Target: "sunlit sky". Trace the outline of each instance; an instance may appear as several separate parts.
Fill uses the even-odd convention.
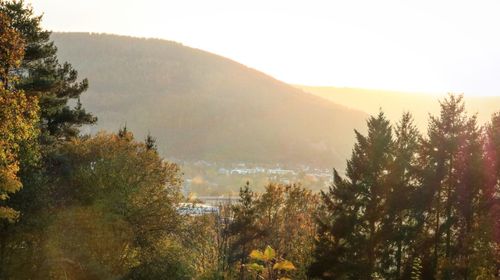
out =
[[[468,95],[500,95],[500,1],[421,0],[409,1],[365,0],[325,1],[309,0],[177,0],[33,0],[25,2],[31,3],[37,13],[44,13],[44,27],[54,31],[74,31],[97,32],[168,39],[230,58],[289,83],[297,84],[359,87],[433,93],[462,92]]]

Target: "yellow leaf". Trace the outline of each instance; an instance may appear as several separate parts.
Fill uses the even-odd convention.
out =
[[[264,256],[265,256],[267,260],[271,260],[275,258],[276,254],[275,250],[269,246],[267,246],[264,252]]]
[[[295,270],[296,268],[293,264],[292,262],[286,260],[279,262],[275,264],[274,263],[273,269],[278,270],[284,270],[286,271]]]
[[[265,261],[267,260],[265,254],[258,250],[252,250],[252,251],[249,256],[252,260],[253,259],[261,261]]]

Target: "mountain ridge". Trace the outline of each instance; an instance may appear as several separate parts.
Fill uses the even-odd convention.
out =
[[[359,110],[369,114],[376,114],[381,108],[392,122],[396,122],[400,119],[402,112],[409,111],[414,116],[415,121],[421,132],[426,132],[429,115],[435,115],[439,114],[439,101],[446,97],[446,94],[432,95],[434,94],[423,94],[412,92],[393,91],[389,90],[369,89],[351,87],[317,86],[295,85],[294,86],[306,92],[352,109]],[[465,94],[464,99],[467,111],[472,114],[477,114],[479,125],[482,125],[490,120],[492,114],[496,112],[500,111],[500,103],[500,96],[469,96]]]
[[[342,168],[351,151],[354,140],[353,129],[363,130],[368,116],[361,111],[349,109],[304,92],[259,71],[224,57],[170,41],[104,34],[76,33],[54,33],[52,37],[58,47],[60,59],[71,63],[79,72],[81,77],[89,77],[90,89],[81,99],[85,107],[99,117],[99,123],[92,131],[103,129],[116,131],[124,123],[142,139],[149,132],[158,139],[159,150],[164,155],[185,160],[205,160],[221,162],[244,162],[290,164],[304,164],[313,166]]]

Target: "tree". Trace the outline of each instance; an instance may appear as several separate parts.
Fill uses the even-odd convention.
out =
[[[413,250],[418,239],[420,225],[418,217],[420,206],[418,200],[420,187],[418,158],[420,146],[419,142],[421,137],[410,113],[404,113],[401,119],[395,128],[395,139],[393,149],[393,155],[394,157],[389,170],[389,183],[390,187],[387,199],[387,214],[383,222],[383,234],[386,238],[385,251],[386,255],[382,257],[384,277],[399,279],[408,277],[412,267],[412,260],[415,256]]]
[[[441,111],[438,117],[432,116],[430,120],[427,139],[423,140],[422,157],[424,170],[423,177],[423,186],[426,190],[428,203],[426,212],[429,218],[426,227],[428,233],[432,233],[432,255],[428,252],[427,262],[422,265],[427,272],[422,275],[426,278],[436,277],[445,279],[466,278],[470,275],[470,259],[474,247],[472,237],[478,221],[480,208],[478,203],[483,195],[481,189],[484,184],[483,159],[481,133],[477,126],[476,117],[470,117],[466,114],[462,95],[450,95],[440,103]]]
[[[96,118],[84,110],[79,100],[80,96],[88,87],[88,82],[85,78],[79,83],[77,71],[68,63],[61,64],[57,57],[57,48],[50,39],[50,32],[42,29],[41,24],[42,17],[35,15],[31,6],[25,4],[23,0],[2,0],[0,4],[0,12],[11,19],[13,29],[17,31],[24,42],[24,57],[12,72],[17,78],[14,88],[24,91],[27,96],[38,98],[40,103],[41,132],[45,143],[51,143],[59,139],[66,139],[77,136],[79,131],[78,127],[85,124],[92,124],[96,122]],[[72,106],[70,100],[75,101]]]
[[[53,152],[55,143],[77,136],[79,125],[94,123],[96,119],[84,111],[78,97],[87,87],[87,80],[78,82],[77,72],[68,63],[60,64],[57,58],[57,49],[50,39],[50,33],[40,27],[41,16],[36,16],[32,8],[23,1],[1,0],[0,5],[0,13],[10,21],[9,29],[1,29],[15,31],[18,38],[11,36],[2,41],[3,54],[9,54],[4,50],[20,41],[24,43],[17,52],[10,53],[17,54],[17,58],[13,59],[2,58],[3,66],[10,68],[2,73],[9,73],[8,81],[4,75],[2,80],[12,94],[10,100],[17,98],[16,104],[27,104],[31,106],[32,115],[26,111],[24,115],[28,118],[34,117],[33,126],[37,136],[31,137],[26,141],[15,141],[18,152],[17,179],[24,187],[15,193],[10,193],[9,203],[18,212],[13,212],[18,218],[16,224],[3,224],[0,229],[4,249],[17,256],[8,267],[18,271],[32,271],[33,264],[42,258],[40,252],[43,240],[42,236],[52,216],[47,211],[51,207],[54,185],[49,184],[48,170],[52,167],[48,161],[49,154]],[[18,119],[19,129],[23,128],[23,122]],[[17,112],[22,113],[22,107]],[[20,132],[15,135],[22,136]],[[37,108],[35,102],[39,103]]]
[[[487,125],[486,129],[485,152],[485,163],[487,176],[484,191],[484,198],[483,202],[485,207],[483,208],[488,214],[492,221],[493,228],[500,228],[500,222],[497,218],[495,221],[494,217],[499,217],[500,213],[500,199],[499,201],[500,193],[500,111],[492,116],[491,122]],[[500,232],[497,230],[494,234],[493,239],[498,244],[500,244]]]
[[[20,166],[20,152],[22,142],[33,141],[37,134],[36,124],[38,108],[35,101],[22,94],[14,93],[4,89],[0,89],[0,202],[6,201],[10,195],[20,190],[22,186],[18,173]],[[2,204],[0,206],[0,219],[7,219],[11,222],[15,220],[18,215],[14,210]]]
[[[232,240],[229,246],[229,264],[238,266],[237,274],[239,279],[245,279],[245,271],[244,264],[248,262],[248,255],[256,240],[263,234],[257,224],[257,220],[258,214],[255,202],[256,198],[254,193],[250,188],[249,182],[242,188],[240,188],[240,199],[239,204],[235,205],[232,210],[234,216],[232,222],[229,227],[229,234]]]
[[[469,272],[473,279],[498,279],[500,276],[500,233],[498,230],[500,227],[500,198],[500,113],[497,113],[492,116],[490,123],[485,126],[484,141],[484,164],[479,168],[484,168],[485,178],[485,182],[481,191],[481,198],[477,201],[478,209],[477,226],[473,233],[472,244],[473,249],[471,255]]]
[[[12,69],[19,65],[23,55],[23,41],[17,31],[13,28],[10,20],[4,13],[0,12],[0,234],[0,278],[4,278],[7,255],[6,254],[7,250],[8,236],[4,234],[5,229],[19,218],[19,212],[7,204],[8,200],[11,196],[22,188],[22,183],[18,173],[19,173],[21,162],[23,155],[23,145],[33,141],[38,135],[37,125],[38,117],[38,106],[36,98],[31,98],[25,95],[23,91],[17,90],[12,87],[12,83],[16,80],[11,74]]]
[[[50,275],[75,275],[92,278],[138,277],[152,271],[158,274],[161,267],[166,279],[176,278],[169,273],[178,273],[190,271],[190,264],[184,261],[179,250],[180,244],[175,236],[179,232],[180,218],[174,209],[180,198],[180,174],[178,166],[164,161],[154,151],[148,150],[145,144],[131,139],[124,139],[112,134],[101,133],[96,136],[73,140],[61,145],[48,156],[47,160],[52,168],[47,169],[51,194],[45,210],[51,215],[41,234],[42,241],[36,246],[41,246],[41,259],[32,259],[28,253],[23,260],[24,247],[14,243],[9,246],[18,263],[7,268],[15,278],[44,278]],[[24,270],[18,272],[19,263],[27,264]],[[175,269],[181,263],[186,264],[184,268]]]
[[[388,193],[389,170],[393,157],[392,151],[393,143],[391,126],[382,112],[368,120],[368,135],[364,136],[356,131],[356,143],[351,158],[347,163],[346,179],[342,179],[336,170],[334,173],[334,182],[327,192],[321,192],[321,204],[318,213],[318,240],[315,255],[316,261],[310,266],[310,275],[314,277],[320,277],[324,279],[369,279],[381,277],[382,273],[380,257],[384,252],[382,231]]]
[[[221,218],[217,213],[198,216],[191,216],[187,215],[183,216],[182,230],[179,235],[183,246],[184,253],[190,256],[191,265],[194,269],[197,275],[204,279],[204,277],[213,277],[216,279],[223,279],[225,271],[219,267],[221,260],[224,256],[221,255],[217,238],[218,238],[219,223]]]
[[[18,176],[20,161],[21,143],[32,140],[37,134],[36,126],[38,109],[36,99],[27,97],[23,92],[12,89],[9,83],[15,79],[11,75],[12,69],[18,65],[23,55],[23,42],[16,30],[13,28],[10,19],[4,14],[0,12],[0,120],[0,203],[8,199],[9,195],[18,191],[23,186]],[[1,203],[0,206],[0,219],[7,219],[12,222],[17,218],[17,212]]]
[[[259,215],[258,219],[255,221],[259,226],[263,233],[261,239],[265,239],[264,243],[279,250],[283,248],[282,243],[284,243],[283,232],[281,228],[284,224],[284,219],[285,217],[283,211],[285,199],[285,186],[280,184],[271,183],[265,187],[265,192],[260,196],[256,202],[256,210]]]
[[[256,203],[256,207],[259,214],[257,222],[263,233],[258,242],[260,246],[267,244],[274,248],[288,260],[296,264],[296,269],[289,275],[294,278],[299,279],[306,278],[307,268],[312,261],[312,255],[314,248],[314,238],[316,234],[315,219],[317,200],[317,196],[307,189],[298,184],[286,184],[270,183],[265,187],[265,191],[259,198]]]

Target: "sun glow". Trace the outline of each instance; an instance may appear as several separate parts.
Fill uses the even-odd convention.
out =
[[[182,1],[149,0],[145,1],[117,0],[100,1],[96,0],[81,1],[73,0],[31,0],[35,10],[44,13],[44,26],[55,31],[73,31],[100,32],[145,37],[164,38],[222,55],[267,73],[283,81],[296,84],[344,86],[442,94],[448,92],[462,92],[468,95],[500,95],[500,84],[496,76],[500,71],[500,38],[496,35],[500,20],[496,13],[500,5],[497,1],[416,1],[411,3],[398,1],[242,1],[227,0],[199,1],[192,0]]]

